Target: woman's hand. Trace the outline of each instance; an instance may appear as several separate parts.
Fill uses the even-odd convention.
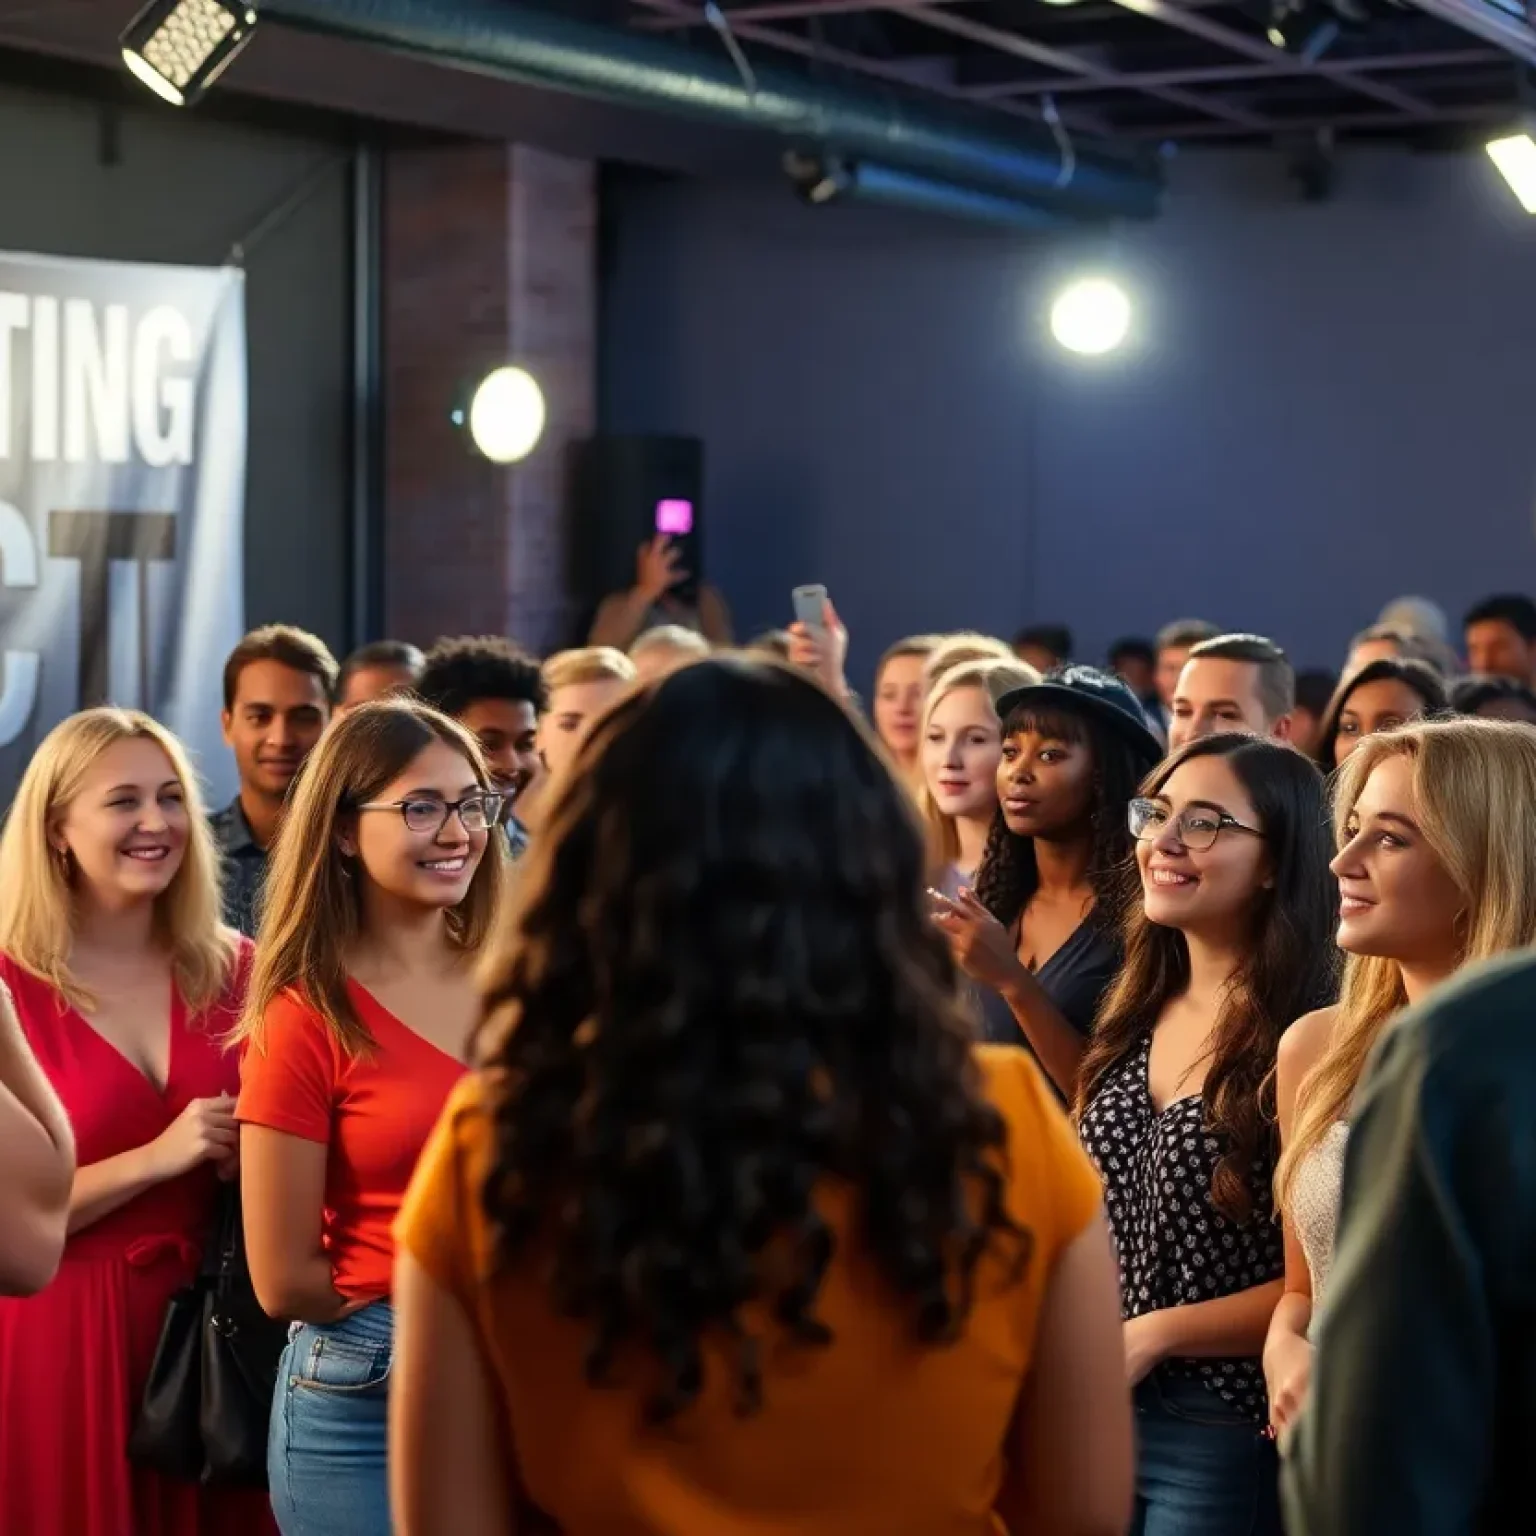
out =
[[[1287,1330],[1272,1337],[1265,1351],[1263,1363],[1269,1399],[1271,1427],[1278,1438],[1294,1424],[1307,1399],[1313,1358],[1313,1347],[1309,1341]]]
[[[1151,1312],[1126,1321],[1123,1328],[1128,1384],[1133,1388],[1146,1378],[1165,1358],[1166,1347],[1163,1336],[1161,1312]]]
[[[192,1100],[173,1123],[150,1145],[151,1163],[156,1177],[162,1181],[174,1178],[205,1162],[213,1162],[224,1177],[230,1177],[238,1159],[238,1130],[234,1116],[235,1099],[228,1094]]]
[[[1004,995],[1025,970],[1018,960],[1015,942],[1009,932],[969,889],[962,888],[954,899],[930,890],[934,921],[948,939],[955,961],[971,979]]]
[[[835,698],[843,701],[848,695],[845,668],[848,645],[848,632],[840,620],[831,602],[824,602],[822,626],[816,628],[797,622],[789,626],[789,661],[814,675]]]

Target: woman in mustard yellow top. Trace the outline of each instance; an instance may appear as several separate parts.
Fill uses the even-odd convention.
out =
[[[482,1069],[455,1092],[425,1152],[399,1220],[390,1464],[397,1536],[495,1536],[556,1530],[568,1536],[843,1536],[1122,1535],[1131,1514],[1131,1428],[1116,1279],[1095,1176],[1032,1061],[1014,1047],[974,1048],[945,942],[925,918],[920,837],[906,800],[859,725],[810,681],[773,663],[723,658],[686,669],[621,701],[595,725],[549,811],[512,935],[489,980]]]

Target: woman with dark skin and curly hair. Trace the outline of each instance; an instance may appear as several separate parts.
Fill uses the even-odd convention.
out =
[[[1128,809],[1142,892],[1126,918],[1125,964],[1100,1014],[1083,1066],[1077,1104],[1082,1141],[1100,1169],[1120,1260],[1127,1372],[1136,1396],[1139,1447],[1135,1536],[1279,1536],[1276,1472],[1260,1359],[1269,1323],[1283,1290],[1283,1248],[1271,1192],[1278,1151],[1273,1083],[1280,1037],[1293,1020],[1331,1000],[1335,984],[1337,892],[1331,874],[1324,782],[1315,766],[1289,746],[1248,736],[1218,735],[1194,740],[1159,769]]]
[[[999,809],[973,892],[963,889],[953,899],[931,892],[936,921],[950,939],[956,960],[977,985],[983,1034],[993,1041],[1024,1043],[1034,1052],[1062,1095],[1070,1098],[1095,1013],[1120,964],[1119,932],[1132,846],[1125,824],[1125,807],[1162,750],[1126,684],[1092,668],[1072,667],[998,701],[1004,725],[1003,755],[998,770]]]
[[[973,1046],[949,954],[924,913],[922,841],[905,797],[862,727],[810,680],[774,663],[724,657],[687,668],[621,701],[593,726],[526,868],[520,916],[489,973],[481,1070],[452,1101],[423,1159],[400,1223],[392,1460],[397,1536],[479,1536],[556,1528],[570,1536],[945,1531],[1121,1532],[1129,1513],[1129,1423],[1113,1269],[1092,1170],[1025,1053]]]

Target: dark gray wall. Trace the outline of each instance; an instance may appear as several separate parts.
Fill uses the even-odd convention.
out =
[[[246,618],[251,625],[273,621],[301,624],[340,648],[348,641],[349,561],[350,197],[344,168],[329,172],[314,194],[250,251],[246,264],[250,408],[246,518]],[[120,113],[115,134],[117,162],[106,163],[101,109],[88,100],[0,86],[0,249],[100,258],[216,265],[308,172],[338,149],[318,136],[271,131],[149,103]]]
[[[1050,342],[1044,317],[1056,282],[1090,254],[1064,240],[1031,240],[851,208],[802,209],[784,189],[634,181],[612,190],[604,340],[603,424],[611,430],[696,432],[707,441],[711,568],[749,628],[784,621],[791,585],[824,579],[855,632],[857,671],[901,631],[972,624],[1007,633],[1028,619],[1070,621],[1081,657],[1098,659],[1111,638],[1190,613],[1275,634],[1305,663],[1337,662],[1349,635],[1398,592],[1426,591],[1455,611],[1490,588],[1536,587],[1536,438],[1528,377],[1536,346],[1536,221],[1522,215],[1482,156],[1418,158],[1382,151],[1348,158],[1335,203],[1302,205],[1272,158],[1216,156],[1175,165],[1168,215],[1122,235],[1112,260],[1138,299],[1136,344],[1108,360],[1071,359]]]

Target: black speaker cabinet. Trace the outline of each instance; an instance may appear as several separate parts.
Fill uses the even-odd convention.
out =
[[[637,547],[660,532],[674,538],[689,579],[675,590],[677,597],[692,603],[703,575],[703,443],[696,438],[661,436],[600,436],[579,443],[574,449],[570,482],[571,501],[568,544],[571,591],[580,604],[591,609],[607,594],[633,586]]]

